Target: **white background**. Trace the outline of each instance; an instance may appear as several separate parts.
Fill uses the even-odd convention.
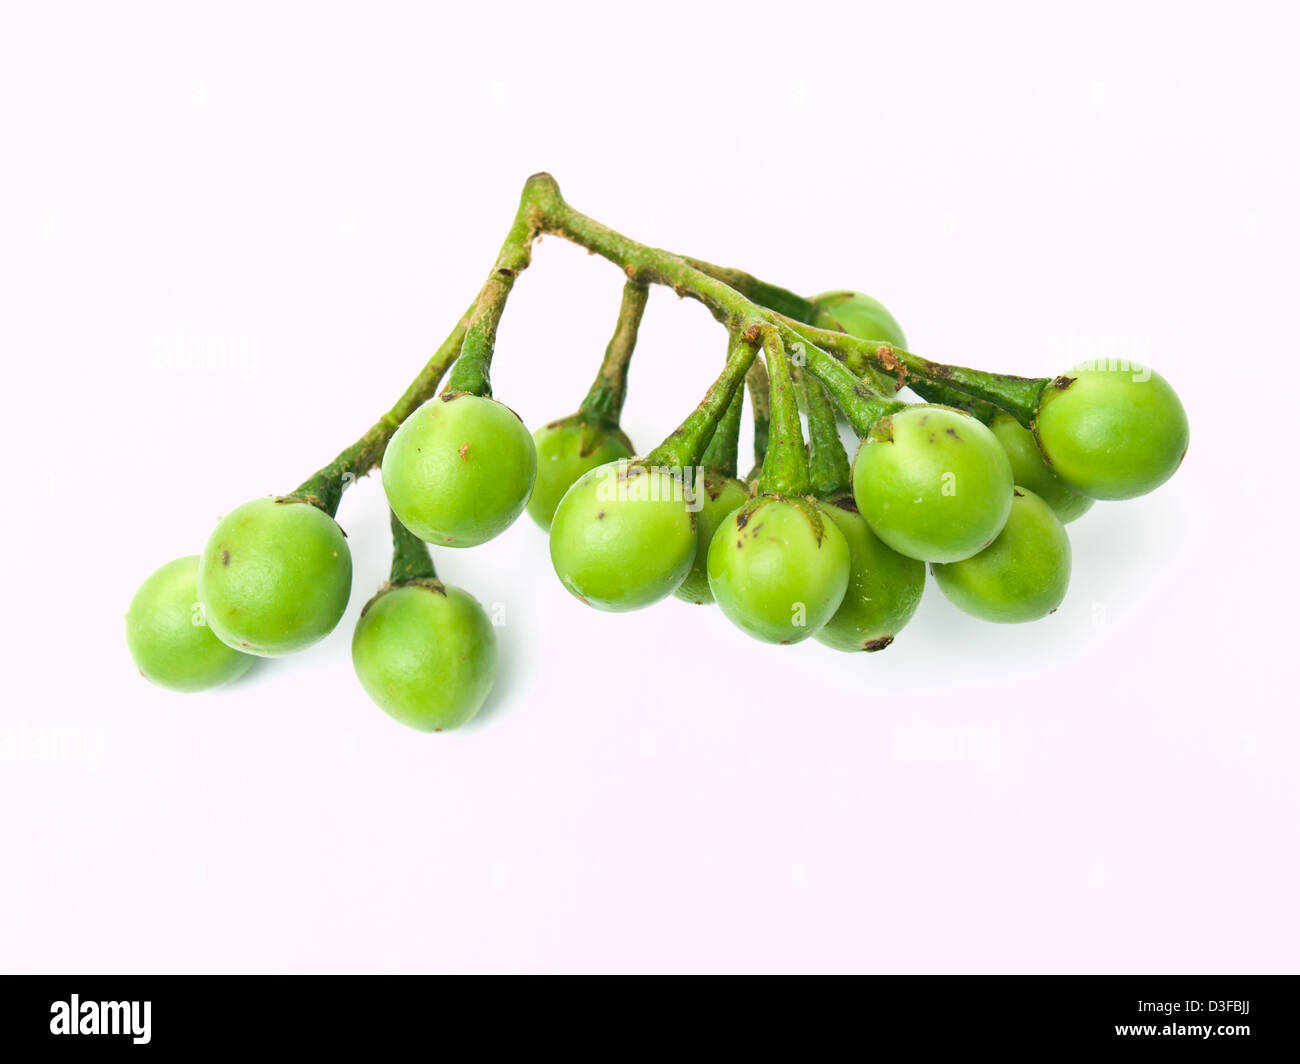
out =
[[[0,729],[0,969],[57,971],[554,970],[1294,971],[1297,952],[1294,644],[1296,259],[1295,16],[1284,4],[912,4],[74,5],[7,5],[0,21],[0,317],[6,450],[4,675]],[[466,306],[492,261],[526,175],[546,168],[578,208],[646,241],[744,268],[802,292],[853,286],[882,297],[928,357],[1046,376],[1097,349],[1150,360],[1182,393],[1193,440],[1183,471],[1152,497],[1102,505],[1073,526],[1073,589],[1059,614],[1033,627],[990,627],[963,616],[930,585],[918,616],[892,649],[870,657],[752,643],[713,610],[672,601],[635,615],[601,616],[568,597],[551,574],[544,537],[525,519],[482,549],[436,554],[441,575],[505,611],[497,692],[462,733],[425,736],[398,727],[365,699],[350,670],[354,616],[388,569],[383,497],[373,477],[343,500],[357,572],[352,609],[328,641],[211,696],[173,696],[140,681],[124,648],[121,617],[138,582],[162,561],[199,550],[214,519],[245,498],[291,489],[384,411]],[[494,364],[495,393],[535,426],[577,406],[612,328],[621,281],[615,268],[548,238],[511,299]],[[653,293],[625,414],[628,433],[647,450],[693,406],[722,357],[723,336],[699,305]]]

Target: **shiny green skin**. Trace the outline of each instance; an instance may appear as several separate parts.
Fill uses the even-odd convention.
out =
[[[206,625],[199,603],[196,586],[199,556],[192,555],[169,562],[152,573],[139,587],[126,614],[126,637],[129,651],[141,675],[155,685],[177,692],[196,692],[217,686],[238,678],[250,667],[254,658],[231,648],[217,638]]]
[[[427,733],[448,730],[468,722],[479,710],[494,684],[497,655],[495,628],[478,602],[464,591],[432,580],[413,582],[381,591],[365,608],[353,634],[352,653],[355,672],[369,697],[396,721]]]
[[[850,551],[850,581],[843,600],[834,615],[814,636],[817,641],[834,649],[847,652],[878,651],[888,646],[912,617],[920,603],[925,583],[925,563],[895,552],[878,539],[858,512],[850,495],[826,501],[823,508],[843,535]]]
[[[1080,365],[1047,387],[1034,424],[1039,446],[1055,474],[1068,485],[1095,499],[1120,500],[1146,494],[1163,484],[1178,469],[1189,445],[1189,428],[1186,413],[1176,393],[1163,377],[1149,370],[1090,368]]]
[[[860,512],[876,535],[895,551],[924,561],[950,562],[971,556],[986,547],[1000,531],[1011,509],[1013,478],[1008,456],[988,427],[964,412],[941,406],[914,406],[880,420],[860,447],[853,464],[853,493]]]
[[[343,532],[327,513],[308,503],[267,497],[246,502],[218,521],[200,557],[196,589],[209,627],[221,641],[244,652],[267,657],[281,656],[305,649],[331,632],[341,618],[349,600],[352,576],[351,555]]]
[[[973,557],[955,563],[931,565],[932,572],[941,590],[960,609],[978,618],[995,623],[1019,623],[1041,619],[1059,607],[1067,591],[1071,569],[1071,546],[1063,524],[1045,501],[1028,490],[1018,486],[1006,526],[990,546]]]
[[[900,324],[880,301],[865,293],[846,291],[821,293],[813,301],[817,307],[812,324],[817,327],[839,330],[860,339],[882,341],[906,350],[906,339]]]
[[[1045,461],[1032,432],[1025,428],[1009,414],[999,412],[989,426],[1007,454],[1011,464],[1015,484],[1029,489],[1050,505],[1062,523],[1068,523],[1083,515],[1092,507],[1094,500],[1074,490],[1053,473]]]
[[[709,471],[704,478],[702,504],[696,514],[697,550],[692,568],[674,594],[677,598],[696,604],[709,604],[715,601],[709,585],[707,569],[708,552],[714,533],[724,520],[747,501],[749,494],[747,486],[739,480]]]
[[[695,515],[688,511],[681,482],[668,472],[618,460],[587,473],[570,488],[558,506],[550,531],[550,556],[560,581],[574,596],[597,609],[619,612],[642,608],[671,595],[689,572],[697,550]]]
[[[544,530],[549,530],[555,511],[568,488],[585,473],[609,462],[632,457],[635,452],[628,437],[617,429],[589,426],[569,419],[551,423],[535,431],[533,437],[537,455],[537,473],[527,505],[527,513]]]
[[[446,546],[467,547],[489,541],[510,526],[526,506],[537,470],[537,455],[531,434],[513,411],[493,399],[462,393],[429,399],[403,422],[388,445],[382,463],[383,485],[391,508],[405,527],[425,541]]]
[[[725,616],[753,638],[781,645],[802,642],[827,623],[839,608],[849,584],[851,565],[849,546],[836,524],[812,501],[763,494],[728,516],[714,535],[708,551],[708,579],[715,599]]]

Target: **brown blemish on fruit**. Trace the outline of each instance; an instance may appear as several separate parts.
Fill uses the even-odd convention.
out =
[[[231,555],[229,549],[222,550],[222,563],[223,567],[229,565]]]
[[[605,518],[605,511],[601,510],[597,514],[596,516],[598,520]]]
[[[751,515],[743,510],[736,518],[736,525],[738,529],[743,529],[747,524]]]
[[[894,636],[886,636],[864,642],[863,649],[866,652],[876,652],[884,649],[891,645],[894,640]]]
[[[1073,378],[1062,375],[1052,380],[1050,387],[1058,391],[1063,391],[1073,384],[1077,378]]]
[[[247,648],[251,646],[252,645],[247,642],[243,641],[240,641],[240,646],[243,647]]]
[[[788,640],[782,640],[779,645],[790,645],[790,641]]]
[[[458,454],[462,460],[466,460],[470,445],[467,441],[462,447],[458,449]]]
[[[851,495],[844,495],[832,500],[829,504],[852,513],[859,512],[854,499]]]
[[[960,437],[954,428],[949,427],[946,431],[946,434],[954,438],[960,440]]]

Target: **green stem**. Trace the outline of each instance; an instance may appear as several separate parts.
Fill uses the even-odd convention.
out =
[[[336,514],[344,490],[354,480],[365,475],[379,464],[388,442],[401,424],[415,409],[434,395],[443,376],[460,351],[473,310],[472,307],[460,320],[392,408],[352,445],[342,451],[327,465],[316,472],[291,494],[316,506],[332,516]]]
[[[556,182],[548,173],[530,176],[524,189],[521,213],[527,215],[536,231],[557,234],[618,265],[630,279],[643,284],[657,283],[670,287],[680,296],[695,298],[732,331],[751,338],[775,325],[781,341],[788,346],[800,342],[810,366],[849,414],[846,401],[854,403],[861,421],[868,414],[863,405],[875,399],[883,413],[900,406],[888,403],[880,389],[848,372],[822,345],[825,340],[854,350],[874,347],[838,332],[816,329],[757,304],[725,282],[709,274],[682,257],[638,243],[573,209],[563,200]],[[851,383],[840,387],[828,377],[830,369],[818,369],[834,362]]]
[[[848,457],[839,435],[835,410],[823,384],[813,374],[802,372],[800,378],[808,419],[810,443],[809,470],[813,493],[823,499],[849,491],[851,483],[851,469]]]
[[[1005,408],[1027,427],[1035,415],[1048,379],[1001,374],[934,362],[888,344],[860,340],[845,333],[811,326],[819,308],[816,303],[739,270],[716,266],[695,258],[686,261],[772,311],[810,341],[827,350],[839,354],[860,377],[868,375],[877,389],[898,372],[921,395],[923,386],[933,385],[950,397],[945,402],[979,415],[992,412],[975,400]],[[953,401],[957,394],[965,398],[965,403]],[[897,381],[894,390],[902,386],[903,381]]]
[[[427,543],[404,527],[393,512],[389,511],[393,542],[393,558],[389,581],[394,585],[400,585],[416,580],[437,580],[436,572]]]
[[[804,342],[799,349],[808,372],[818,378],[844,412],[858,436],[865,439],[876,421],[883,416],[903,409],[906,404],[882,397],[876,389],[856,376],[841,362],[811,342]],[[800,334],[793,333],[795,344],[802,338]]]
[[[778,286],[770,284],[743,271],[719,266],[694,258],[687,257],[683,260],[701,272],[721,281],[753,302],[796,320],[809,322],[817,310],[814,302]]]
[[[944,384],[914,378],[909,383],[909,387],[927,402],[953,407],[965,411],[986,424],[990,423],[1000,408],[987,401],[975,398]]]
[[[629,280],[624,286],[616,328],[607,348],[599,371],[579,409],[579,415],[584,422],[612,428],[617,428],[626,395],[628,365],[635,348],[639,327],[647,301],[648,287]]]
[[[760,492],[784,495],[804,496],[811,490],[808,462],[801,429],[798,400],[786,351],[778,329],[769,326],[763,330],[763,352],[770,382],[772,430],[758,485]]]
[[[1028,428],[1035,417],[1045,389],[1050,382],[1049,378],[1026,378],[934,362],[886,343],[858,340],[843,333],[819,329],[787,320],[786,324],[815,345],[840,357],[850,370],[858,374],[873,368],[900,375],[903,382],[916,390],[916,383],[940,385],[969,397],[991,403],[1006,410]]]
[[[991,402],[1011,412],[1026,425],[1031,423],[1049,379],[1017,377],[938,363],[884,343],[860,340],[846,333],[809,326],[800,318],[813,316],[816,309],[811,302],[739,271],[731,270],[642,245],[577,211],[567,204],[550,174],[536,174],[526,182],[519,213],[530,220],[533,231],[557,234],[618,265],[630,279],[642,284],[659,283],[703,303],[722,324],[748,336],[756,325],[777,324],[787,348],[798,337],[810,348],[810,365],[843,407],[836,384],[811,364],[814,350],[845,361],[858,377],[873,370],[945,384],[969,396]],[[859,382],[877,398],[884,398],[880,386]],[[759,305],[742,290],[772,301],[770,306]]]
[[[700,464],[710,440],[739,390],[751,365],[756,357],[757,347],[742,336],[734,341],[724,370],[709,388],[704,398],[676,430],[645,458],[646,464],[672,468],[684,471]]]
[[[755,459],[754,467],[746,478],[747,483],[758,480],[766,455],[770,433],[770,386],[766,370],[761,360],[755,359],[746,378],[746,389],[750,395],[753,424],[753,447]]]
[[[710,276],[680,256],[639,243],[574,209],[565,202],[555,181],[549,174],[535,174],[526,181],[523,199],[532,206],[530,214],[539,232],[559,235],[618,265],[629,279],[642,284],[660,284],[671,288],[680,296],[693,298],[704,304],[717,319],[733,331],[748,334],[753,327],[767,322],[773,313],[750,300],[724,282]]]
[[[490,274],[481,289],[470,317],[458,359],[448,380],[446,391],[491,397],[490,368],[495,346],[497,329],[509,295],[518,276],[530,264],[532,243],[537,235],[537,214],[531,202],[529,187],[526,183],[516,215]]]
[[[702,459],[703,467],[733,479],[737,472],[739,430],[744,406],[743,387],[737,387],[729,403],[717,424]],[[731,335],[726,359],[729,363],[744,340],[736,335]],[[751,373],[753,365],[758,364],[756,360],[751,363]]]

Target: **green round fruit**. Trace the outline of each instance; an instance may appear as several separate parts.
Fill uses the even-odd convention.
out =
[[[1066,595],[1071,569],[1071,549],[1066,529],[1049,505],[1032,492],[1019,486],[1015,490],[1012,511],[1002,531],[990,546],[973,557],[950,564],[933,564],[931,570],[942,592],[962,610],[980,619],[1000,623],[1018,623],[1040,619],[1055,611]]]
[[[1083,515],[1092,507],[1094,500],[1076,491],[1054,474],[1045,461],[1032,432],[1024,427],[1012,416],[1000,411],[991,423],[990,428],[1007,454],[1011,464],[1015,484],[1030,489],[1051,507],[1063,523],[1068,523]]]
[[[716,532],[709,547],[707,567],[710,589],[725,616],[749,635],[768,643],[795,644],[809,637],[830,620],[842,602],[849,583],[851,565],[849,547],[836,524],[812,500],[763,495],[751,500],[726,518]]]
[[[260,656],[278,656],[304,649],[330,633],[342,617],[350,596],[352,573],[350,552],[342,530],[327,513],[302,500],[267,497],[244,503],[217,522],[200,558],[197,581],[198,597],[212,632],[226,645]]]
[[[976,554],[992,541],[1004,524],[1011,508],[1013,481],[1009,458],[988,427],[964,412],[943,406],[921,405],[881,418],[858,450],[853,467],[853,494],[860,512],[875,534],[889,546],[904,555],[926,561],[951,562]]]
[[[1125,364],[1125,368],[1099,368],[1086,363],[1051,382],[1044,395],[1034,424],[1038,443],[1053,472],[1068,485],[1093,498],[1115,500],[1131,498],[1151,491],[1169,479],[1181,464],[1189,443],[1189,425],[1183,406],[1169,383],[1151,370]]]
[[[903,349],[908,345],[900,324],[880,301],[864,293],[849,291],[834,291],[821,294],[813,299],[816,309],[812,323],[816,327],[844,332],[859,339],[881,341]]]
[[[749,494],[747,486],[737,479],[711,471],[704,474],[702,492],[696,496],[700,509],[696,512],[697,548],[692,568],[674,594],[682,600],[696,604],[710,604],[715,600],[708,581],[707,564],[708,552],[714,533],[724,520],[747,501]]]
[[[196,589],[199,556],[193,555],[173,560],[155,571],[139,586],[126,615],[126,636],[129,651],[141,675],[157,686],[180,692],[194,692],[217,686],[238,678],[250,667],[255,658],[231,648],[216,637],[206,624]]]
[[[687,505],[683,481],[666,470],[620,460],[588,472],[571,487],[558,506],[550,530],[550,554],[557,575],[571,593],[589,605],[606,611],[627,611],[647,606],[673,593],[690,570],[697,548],[695,520]]]
[[[925,563],[896,552],[881,542],[859,514],[851,496],[846,495],[826,501],[823,508],[845,538],[850,554],[850,579],[844,598],[834,615],[813,637],[833,649],[849,652],[881,650],[890,645],[898,633],[910,620],[920,603],[925,583]]]
[[[549,424],[535,431],[533,437],[537,455],[537,473],[527,505],[527,512],[543,530],[549,530],[555,511],[568,488],[586,472],[620,458],[632,458],[634,451],[631,442],[625,434],[616,428],[586,425],[571,418]]]
[[[352,651],[355,672],[369,697],[396,721],[423,732],[446,731],[466,723],[478,712],[493,686],[497,655],[495,630],[483,609],[473,597],[458,588],[446,586],[435,580],[412,582],[383,590],[365,606],[354,633]]]
[[[524,510],[537,472],[537,455],[532,436],[515,413],[494,399],[463,393],[443,394],[425,402],[403,422],[389,443],[382,462],[382,479],[389,504],[403,525],[423,540],[447,546],[466,547],[484,543],[504,531]]]

